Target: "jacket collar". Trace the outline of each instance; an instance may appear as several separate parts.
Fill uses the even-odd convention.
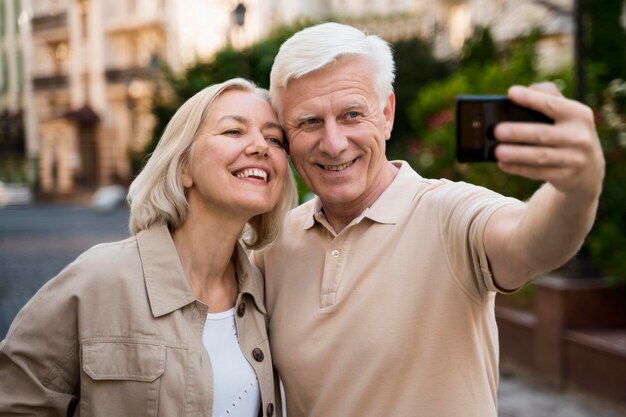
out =
[[[137,234],[137,242],[144,273],[146,288],[153,316],[158,317],[173,312],[197,300],[190,288],[175,246],[168,229],[166,225],[158,225],[142,231]],[[235,261],[240,293],[249,293],[253,298],[259,309],[264,313],[263,290],[262,279],[259,272],[252,267],[244,250],[238,243],[235,252]]]
[[[406,161],[391,161],[395,166],[399,168],[398,172],[391,183],[371,206],[365,209],[361,215],[357,218],[357,222],[366,217],[376,222],[384,224],[395,224],[402,218],[410,203],[413,199],[420,185],[421,176],[414,171]],[[302,218],[302,228],[309,229],[313,227],[316,221],[319,222],[322,217],[323,219],[322,202],[316,195],[313,200],[307,204],[306,213]]]
[[[263,277],[259,269],[250,262],[249,256],[240,243],[238,242],[235,249],[235,263],[239,286],[239,293],[246,293],[251,295],[259,311],[266,315],[264,296],[264,286]]]

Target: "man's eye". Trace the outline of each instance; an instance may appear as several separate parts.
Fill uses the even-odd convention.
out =
[[[305,120],[300,124],[303,126],[310,126],[315,125],[319,123],[319,119],[314,118],[310,118]]]
[[[346,118],[350,119],[354,119],[359,117],[360,115],[360,113],[356,111],[351,111],[346,114]]]

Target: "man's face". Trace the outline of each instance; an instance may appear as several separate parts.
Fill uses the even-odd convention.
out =
[[[395,107],[395,99],[392,93],[382,109],[375,91],[371,67],[364,57],[341,57],[336,63],[321,70],[290,81],[281,96],[282,102],[284,127],[289,141],[292,162],[306,183],[320,198],[325,208],[353,209],[357,207],[363,209],[371,204],[384,190],[388,184],[383,171],[389,166],[385,154],[385,142],[390,137]]]

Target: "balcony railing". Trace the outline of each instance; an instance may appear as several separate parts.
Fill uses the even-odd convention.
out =
[[[136,67],[132,68],[107,69],[105,73],[106,81],[110,83],[115,83],[126,82],[131,79],[134,78],[148,79],[153,77],[155,72],[152,68],[148,67]]]
[[[33,85],[36,90],[49,89],[55,89],[66,88],[68,85],[68,75],[53,75],[51,76],[42,76],[33,78]]]
[[[31,21],[32,29],[34,32],[46,30],[62,28],[67,26],[67,15],[64,11],[63,13],[44,15],[34,16]]]

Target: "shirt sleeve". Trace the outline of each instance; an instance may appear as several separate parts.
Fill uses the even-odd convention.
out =
[[[70,290],[67,285],[74,271],[71,264],[58,276],[45,285],[24,307],[18,314],[12,324],[5,340],[0,343],[0,415],[40,415],[67,416],[78,400],[79,369],[77,327],[77,320]]]
[[[489,219],[498,209],[511,204],[523,204],[521,201],[501,195],[485,188],[465,183],[449,183],[442,195],[440,202],[440,215],[439,222],[447,258],[456,280],[464,289],[478,300],[482,299],[489,292],[505,292],[496,285],[485,248],[484,237],[485,229]]]

